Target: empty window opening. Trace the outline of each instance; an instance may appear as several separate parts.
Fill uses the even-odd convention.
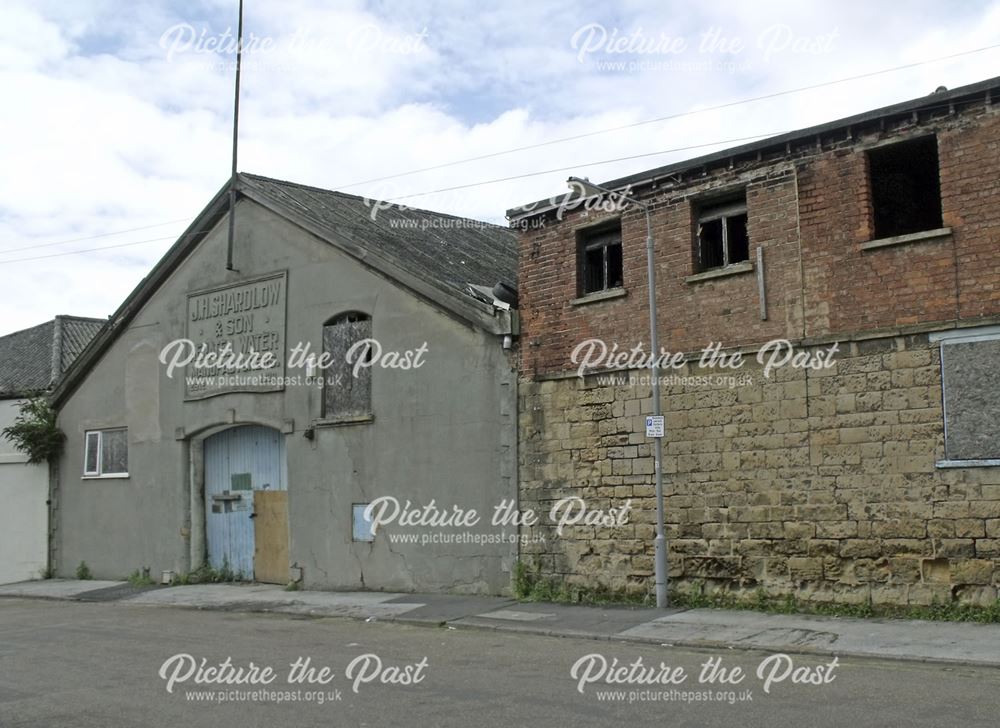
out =
[[[703,206],[699,209],[696,240],[696,255],[699,271],[705,271],[749,260],[749,239],[747,229],[747,210],[745,194],[722,203]]]
[[[579,294],[584,295],[623,287],[623,263],[620,221],[613,227],[603,227],[582,232],[579,236],[579,257],[580,275]]]
[[[871,197],[873,212],[873,234],[875,239],[891,237],[940,228],[942,224],[937,142],[935,137],[930,136],[869,150],[868,155]]]

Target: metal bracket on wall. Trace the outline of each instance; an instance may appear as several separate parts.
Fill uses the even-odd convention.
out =
[[[756,270],[758,287],[758,291],[760,307],[760,316],[761,320],[767,320],[767,310],[764,273],[764,263],[763,248],[759,245],[756,249]]]
[[[241,500],[243,496],[237,493],[231,493],[227,491],[221,494],[213,494],[212,497],[213,501],[221,502],[228,501],[232,501]]]

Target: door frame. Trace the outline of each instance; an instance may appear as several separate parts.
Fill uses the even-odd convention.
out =
[[[290,420],[277,421],[266,418],[247,420],[236,419],[235,410],[228,410],[229,418],[225,421],[213,421],[186,432],[180,431],[178,439],[185,441],[188,457],[188,496],[185,500],[185,515],[181,535],[189,541],[187,571],[192,572],[209,564],[207,530],[207,509],[204,458],[205,442],[209,437],[236,427],[253,425],[271,428],[285,437],[285,467],[286,489],[290,490],[288,480],[287,436],[294,431],[294,423]],[[289,507],[289,556],[291,559],[291,512]]]

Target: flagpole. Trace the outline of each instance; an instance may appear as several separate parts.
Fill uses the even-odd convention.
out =
[[[237,180],[238,140],[241,66],[243,31],[243,0],[239,0],[239,15],[237,39],[236,67],[235,78],[231,175],[229,189],[229,210],[226,269],[230,271],[235,270],[233,263],[235,225],[236,188]]]

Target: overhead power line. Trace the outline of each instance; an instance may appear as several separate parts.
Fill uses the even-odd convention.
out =
[[[399,173],[334,187],[336,191],[366,184],[409,176],[423,172],[436,170],[594,136],[740,105],[876,76],[1000,48],[999,43],[925,60],[878,70],[703,108],[640,121],[499,151]],[[498,178],[399,196],[387,201],[394,202],[412,198],[560,172],[704,147],[762,138],[786,132],[771,133],[706,143],[588,163],[575,164],[569,166]],[[42,244],[0,250],[0,254],[47,247],[120,234],[187,221],[189,217],[153,225]],[[100,251],[173,239],[169,237],[159,238],[88,249],[6,260],[0,260],[0,264],[20,262]]]
[[[512,148],[384,176],[337,186],[333,189],[343,190],[363,185],[390,180],[459,165],[553,145],[592,137],[613,132],[733,107],[758,101],[770,99],[908,69],[999,48],[1000,43],[988,46],[892,67],[757,96],[698,109],[691,110],[616,126]]]
[[[399,196],[385,202],[393,203],[412,198],[469,188],[484,186],[560,172],[585,169],[591,167],[643,158],[657,156],[700,148],[716,146],[766,138],[788,133],[788,131],[774,131],[751,136],[714,141],[639,154],[591,162],[577,163],[563,167],[540,170],[522,174],[490,179]],[[0,264],[22,262],[71,255],[102,251],[160,241],[178,239],[173,237],[165,237],[101,247],[7,260],[0,260]],[[946,108],[948,104],[926,106],[927,109]],[[192,235],[209,231],[201,229],[187,234]]]
[[[168,236],[166,237],[156,238],[94,248],[60,252],[38,256],[25,257],[8,260],[0,260],[0,265],[21,262],[94,252],[121,248],[169,240],[178,240],[179,238],[175,236]],[[190,233],[188,235],[198,234],[204,232],[209,232],[209,230],[203,230]]]
[[[785,133],[778,131],[743,137],[672,148],[655,152],[645,153],[592,162],[575,164],[563,167],[548,169],[454,186],[400,196],[387,201],[392,203],[411,198],[487,185],[544,175],[559,172],[583,169],[589,167],[661,155],[700,148],[729,144],[765,138]]]
[[[97,234],[89,236],[68,239],[47,243],[30,245],[21,247],[0,249],[0,254],[4,254],[31,249],[38,249],[94,239],[150,229],[183,222],[188,222],[191,218],[182,218],[161,223]]]
[[[736,143],[767,138],[792,133],[788,130],[771,132],[745,137],[714,141],[640,154],[626,156],[586,163],[579,163],[567,166],[475,182],[398,196],[386,201],[392,203],[411,198],[475,187],[532,177],[553,173],[584,169],[588,167],[662,155],[681,151]],[[935,110],[950,108],[952,102],[947,103],[926,105],[920,108],[926,110]]]
[[[728,144],[773,136],[784,132],[770,132],[751,136],[703,143],[653,152],[573,165],[561,168],[541,170],[508,177],[487,180],[407,195],[386,202],[397,202],[398,200],[450,191],[487,185],[559,172],[666,154],[698,148]],[[79,250],[5,260],[0,260],[0,264],[14,263],[109,250],[160,241],[175,239],[171,237],[165,237]],[[189,233],[191,236],[208,230]]]

